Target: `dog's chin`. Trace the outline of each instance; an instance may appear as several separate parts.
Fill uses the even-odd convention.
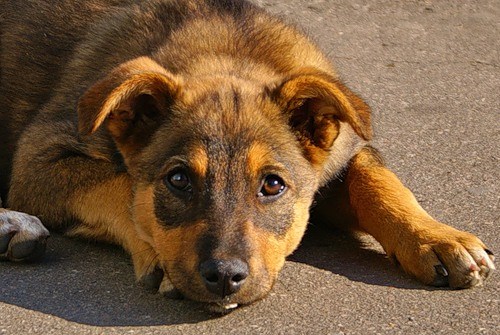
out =
[[[189,295],[190,294],[185,295],[179,289],[174,289],[167,292],[163,292],[163,294],[167,299],[181,300],[185,299],[190,300],[201,305],[200,307],[204,308],[208,312],[212,314],[221,315],[225,315],[238,309],[242,307],[250,305],[257,301],[261,300],[262,297],[252,300],[243,302],[239,301],[236,297],[229,296],[223,299],[219,299],[215,301],[211,300],[200,299]]]

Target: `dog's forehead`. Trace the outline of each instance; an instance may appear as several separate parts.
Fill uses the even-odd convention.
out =
[[[241,180],[242,176],[256,177],[264,166],[282,166],[275,154],[271,145],[261,140],[246,138],[234,138],[226,139],[214,137],[207,137],[199,141],[194,141],[191,146],[187,149],[186,156],[192,170],[199,176],[210,178],[214,181],[220,181],[234,178]]]
[[[247,161],[251,155],[270,157],[272,152],[277,153],[281,151],[271,147],[279,147],[288,144],[293,147],[293,137],[289,130],[286,120],[282,116],[277,106],[270,101],[264,94],[264,88],[242,80],[229,80],[225,82],[219,81],[213,82],[210,88],[205,87],[194,89],[186,94],[189,98],[184,100],[179,112],[177,120],[188,128],[184,133],[185,138],[189,137],[194,148],[187,149],[196,161],[201,156],[206,156],[207,163],[218,162],[222,164],[226,161]],[[255,166],[257,160],[253,159],[252,165]],[[201,86],[207,84],[201,82]]]
[[[239,116],[250,115],[257,109],[272,109],[272,104],[267,104],[268,100],[266,86],[263,82],[232,76],[214,76],[190,78],[185,81],[182,90],[182,95],[179,97],[182,109],[187,109],[200,116],[215,118],[217,117],[226,118],[225,122],[230,122],[230,116]]]

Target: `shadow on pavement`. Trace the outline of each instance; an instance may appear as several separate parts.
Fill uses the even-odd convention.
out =
[[[289,261],[302,263],[337,274],[344,276],[353,281],[374,285],[394,287],[404,289],[416,289],[435,290],[420,283],[405,274],[403,270],[399,268],[388,259],[380,245],[372,237],[352,234],[320,225],[310,225],[301,245],[296,252],[289,257]]]
[[[55,235],[49,241],[47,254],[41,263],[32,264],[0,263],[0,302],[14,305],[52,315],[71,321],[96,326],[147,326],[192,323],[196,323],[213,317],[200,305],[193,302],[181,300],[170,300],[158,294],[150,293],[135,282],[132,266],[128,257],[120,248],[86,241],[74,240]]]
[[[78,240],[73,240],[56,235],[52,235],[47,254],[42,263],[30,264],[0,263],[0,302],[14,305],[52,315],[74,322],[97,326],[148,326],[196,323],[216,317],[204,309],[202,305],[185,300],[170,300],[157,294],[147,292],[144,288],[135,283],[132,266],[128,257],[120,248]],[[407,289],[427,289],[405,275],[386,259],[382,253],[365,247],[357,240],[344,233],[319,229],[313,226],[306,235],[302,245],[289,260],[295,262],[303,263],[344,276],[352,280],[374,285],[390,286]]]

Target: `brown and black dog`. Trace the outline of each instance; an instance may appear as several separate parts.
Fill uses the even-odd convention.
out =
[[[226,310],[261,299],[270,291],[287,256],[295,250],[304,234],[315,195],[322,188],[314,214],[323,222],[339,220],[342,213],[352,217],[352,227],[375,236],[390,257],[425,284],[461,288],[479,286],[494,268],[492,254],[477,237],[435,221],[421,208],[410,191],[383,164],[376,151],[367,145],[371,137],[370,108],[338,79],[328,59],[301,32],[244,0],[0,0],[0,61],[0,191],[9,209],[0,209],[0,257],[11,261],[33,259],[43,254],[48,227],[65,233],[119,244],[131,254],[137,279],[161,279],[161,289],[175,288],[187,297]],[[341,174],[344,182],[336,181]]]

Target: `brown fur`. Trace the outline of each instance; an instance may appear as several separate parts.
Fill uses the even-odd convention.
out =
[[[481,242],[475,237],[434,221],[367,145],[372,136],[369,107],[339,80],[328,60],[305,35],[244,0],[115,0],[58,1],[58,11],[52,11],[52,2],[0,1],[6,14],[1,18],[2,80],[0,90],[0,133],[5,134],[0,144],[0,192],[11,208],[39,216],[47,227],[65,230],[70,234],[121,244],[131,255],[138,280],[162,271],[175,288],[191,299],[218,304],[248,304],[265,296],[273,286],[286,257],[296,249],[305,231],[316,192],[324,187],[315,216],[320,222],[330,222],[335,215],[344,214],[357,227],[373,235],[404,269],[426,283],[459,287],[478,286],[494,267]],[[211,260],[226,262],[237,260],[248,266],[248,275],[237,292],[221,296],[211,292],[200,268]],[[277,194],[267,194],[263,186],[267,182],[283,186]],[[450,272],[445,281],[436,274],[436,266],[442,266]],[[338,175],[346,170],[347,181],[333,186]],[[22,231],[34,220],[28,219],[17,228]],[[334,212],[334,203],[339,203],[340,212]],[[1,210],[5,217],[15,212]],[[0,235],[6,224],[0,220]],[[40,228],[38,238],[47,237]],[[15,248],[14,238],[8,250]]]

